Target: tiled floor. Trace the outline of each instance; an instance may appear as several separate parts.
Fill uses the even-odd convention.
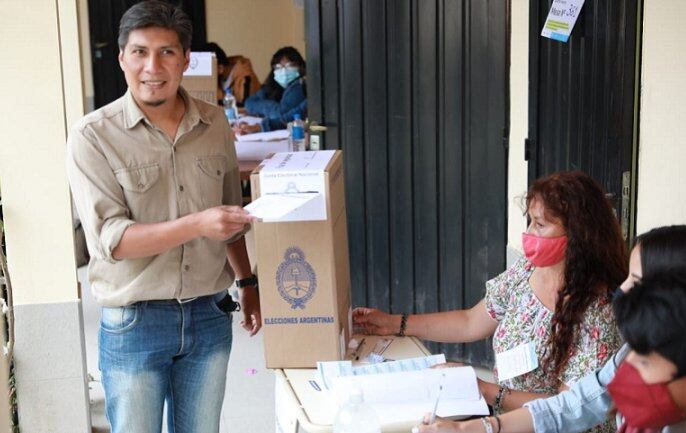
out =
[[[274,432],[274,374],[265,368],[261,335],[250,338],[240,326],[238,317],[235,317],[233,327],[233,346],[228,368],[226,393],[221,416],[221,433],[263,433]],[[104,413],[104,396],[100,380],[100,373],[98,369],[98,361],[97,339],[99,324],[99,308],[92,298],[86,279],[86,267],[79,268],[78,275],[82,285],[84,322],[88,372],[94,379],[90,384],[91,409],[93,432],[103,433],[109,431]],[[251,374],[254,368],[256,374]]]

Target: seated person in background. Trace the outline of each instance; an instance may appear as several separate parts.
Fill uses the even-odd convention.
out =
[[[261,124],[255,125],[239,124],[234,130],[239,134],[246,134],[287,128],[288,122],[292,121],[295,114],[299,114],[302,120],[307,118],[307,108],[305,78],[306,70],[305,61],[297,50],[292,47],[285,47],[278,50],[271,59],[271,70],[265,82],[258,92],[247,99],[245,103],[245,108],[248,114],[264,118]]]
[[[260,82],[253,69],[250,59],[240,55],[228,56],[228,64],[229,74],[223,84],[223,89],[230,87],[233,95],[236,99],[238,107],[244,107],[246,100],[252,95],[258,92],[261,86]]]
[[[522,408],[507,413],[497,418],[485,418],[495,432],[499,424],[502,433],[523,433],[536,432],[573,433],[582,431],[604,422],[613,408],[613,403],[608,392],[607,386],[614,378],[618,367],[631,349],[626,344],[601,369],[593,372],[576,382],[570,389],[552,397],[531,401]],[[638,237],[632,250],[629,263],[629,273],[626,279],[615,292],[615,298],[631,290],[634,284],[645,278],[649,279],[665,275],[686,275],[686,225],[676,225],[652,229]],[[483,420],[456,422],[440,420],[429,426],[425,425],[419,428],[419,432],[453,432],[480,433],[484,432]],[[674,397],[681,396],[676,402],[682,407],[686,407],[686,377],[673,382],[670,386],[675,392]],[[686,431],[686,421],[677,426],[665,428],[665,432]]]
[[[556,394],[604,364],[622,343],[611,311],[611,295],[627,274],[627,250],[611,206],[599,184],[585,173],[574,171],[556,173],[536,181],[526,196],[526,208],[532,223],[523,237],[525,256],[500,275],[487,282],[485,298],[471,309],[405,316],[391,315],[371,308],[357,308],[352,312],[355,325],[364,326],[368,332],[383,335],[402,333],[437,342],[454,343],[478,341],[492,336],[495,354],[533,343],[539,366],[534,370],[497,383],[479,382],[480,391],[496,413],[517,408],[531,400]],[[615,428],[607,422],[596,431],[610,432]],[[498,380],[498,372],[496,368],[494,374]]]
[[[198,51],[211,52],[215,53],[217,60],[217,70],[218,76],[217,99],[218,105],[222,105],[224,96],[225,89],[229,86],[239,108],[243,106],[247,98],[258,91],[260,87],[260,82],[253,69],[249,59],[240,55],[228,57],[222,48],[217,44],[213,42],[209,42],[198,48]]]

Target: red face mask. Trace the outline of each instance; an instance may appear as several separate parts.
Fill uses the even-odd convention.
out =
[[[541,237],[526,233],[522,233],[522,239],[523,247],[525,255],[532,264],[539,267],[544,267],[553,265],[559,262],[565,258],[565,252],[568,240],[567,236],[553,237]]]
[[[626,425],[624,429],[628,431],[637,428],[659,428],[676,423],[686,418],[686,414],[677,406],[670,394],[666,383],[646,384],[641,377],[637,369],[627,362],[623,362],[617,371],[615,377],[607,386],[608,391],[620,413],[624,416]]]

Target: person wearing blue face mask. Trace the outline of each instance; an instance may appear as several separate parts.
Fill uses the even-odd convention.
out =
[[[248,114],[263,117],[261,124],[255,125],[239,124],[234,131],[239,134],[246,134],[263,131],[268,131],[286,128],[288,123],[293,120],[295,114],[299,114],[302,119],[307,118],[307,107],[305,77],[306,71],[305,62],[300,53],[294,47],[282,47],[274,54],[271,60],[271,71],[260,90],[245,101],[245,108]]]

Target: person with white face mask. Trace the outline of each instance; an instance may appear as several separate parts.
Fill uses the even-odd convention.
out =
[[[233,130],[238,134],[246,134],[287,128],[288,122],[292,121],[297,113],[301,119],[307,119],[307,104],[305,78],[306,72],[305,61],[297,50],[292,47],[283,47],[274,54],[271,61],[271,70],[261,89],[245,101],[246,112],[251,115],[263,117],[261,124],[255,125],[240,124]]]
[[[556,394],[603,365],[622,344],[612,315],[611,298],[614,290],[626,277],[628,256],[617,220],[601,186],[586,174],[576,171],[555,173],[534,182],[526,197],[526,208],[531,223],[523,236],[524,256],[503,273],[487,281],[484,299],[469,309],[425,314],[390,314],[371,308],[358,308],[353,311],[353,321],[371,334],[413,335],[426,340],[450,343],[472,342],[492,337],[496,361],[494,372],[497,383],[479,382],[481,393],[497,414],[518,408],[529,401]],[[516,363],[506,362],[511,353],[538,361],[530,368],[519,370]],[[610,432],[615,429],[608,423],[595,431]]]

